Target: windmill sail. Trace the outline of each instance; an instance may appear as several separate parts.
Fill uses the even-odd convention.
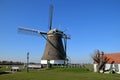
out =
[[[19,29],[18,27],[18,32],[21,33],[33,35],[37,35],[44,34],[46,35],[48,33],[45,32],[33,29],[20,27]]]
[[[50,5],[50,15],[49,26],[49,30],[53,29],[52,28],[52,24],[53,12],[53,5]]]

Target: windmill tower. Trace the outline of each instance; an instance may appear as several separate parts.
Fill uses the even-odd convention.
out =
[[[48,60],[50,64],[65,64],[66,59],[67,61],[66,49],[67,39],[70,39],[70,36],[66,35],[63,31],[57,29],[53,29],[52,26],[52,19],[53,11],[53,7],[51,4],[50,9],[50,17],[49,30],[48,32],[44,32],[37,30],[25,28],[18,28],[19,31],[22,31],[35,33],[40,34],[46,41],[46,45],[43,55],[41,59],[41,64],[48,64]]]

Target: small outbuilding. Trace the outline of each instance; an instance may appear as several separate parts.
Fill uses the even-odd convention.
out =
[[[105,72],[106,70],[109,74],[110,71],[114,71],[115,73],[119,73],[120,75],[120,52],[118,53],[112,53],[104,54],[104,56],[105,56],[109,59],[105,65],[104,70],[105,68]],[[94,63],[94,72],[97,72],[97,65],[98,64]],[[102,70],[101,71],[102,73]]]
[[[20,71],[20,68],[16,66],[12,66],[11,69],[12,72],[16,72]]]

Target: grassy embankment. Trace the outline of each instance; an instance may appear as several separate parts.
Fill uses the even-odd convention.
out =
[[[120,80],[120,75],[116,74],[106,74],[98,73],[100,74],[96,73],[93,72],[89,71],[88,71],[84,69],[78,68],[51,68],[53,69],[41,70],[30,70],[28,74],[26,71],[17,72],[8,74],[1,74],[0,76],[0,80]]]

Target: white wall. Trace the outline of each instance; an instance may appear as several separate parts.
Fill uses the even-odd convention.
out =
[[[64,64],[64,60],[50,60],[50,63],[53,64]],[[47,60],[41,60],[41,64],[47,64]]]
[[[94,72],[97,72],[97,64],[93,64],[94,68]]]
[[[106,64],[105,66],[105,70],[110,70],[111,64]],[[94,72],[97,72],[97,64],[93,64],[94,66]],[[115,70],[116,69],[115,64],[112,64],[112,69]],[[120,64],[118,64],[118,72],[116,73],[120,73]]]
[[[118,71],[120,74],[120,64],[118,64],[118,67],[119,71]]]
[[[47,60],[41,60],[41,64],[47,64]]]
[[[111,65],[112,64],[106,64],[105,66],[105,70],[109,70]]]
[[[64,60],[50,60],[50,63],[53,64],[64,64]]]

